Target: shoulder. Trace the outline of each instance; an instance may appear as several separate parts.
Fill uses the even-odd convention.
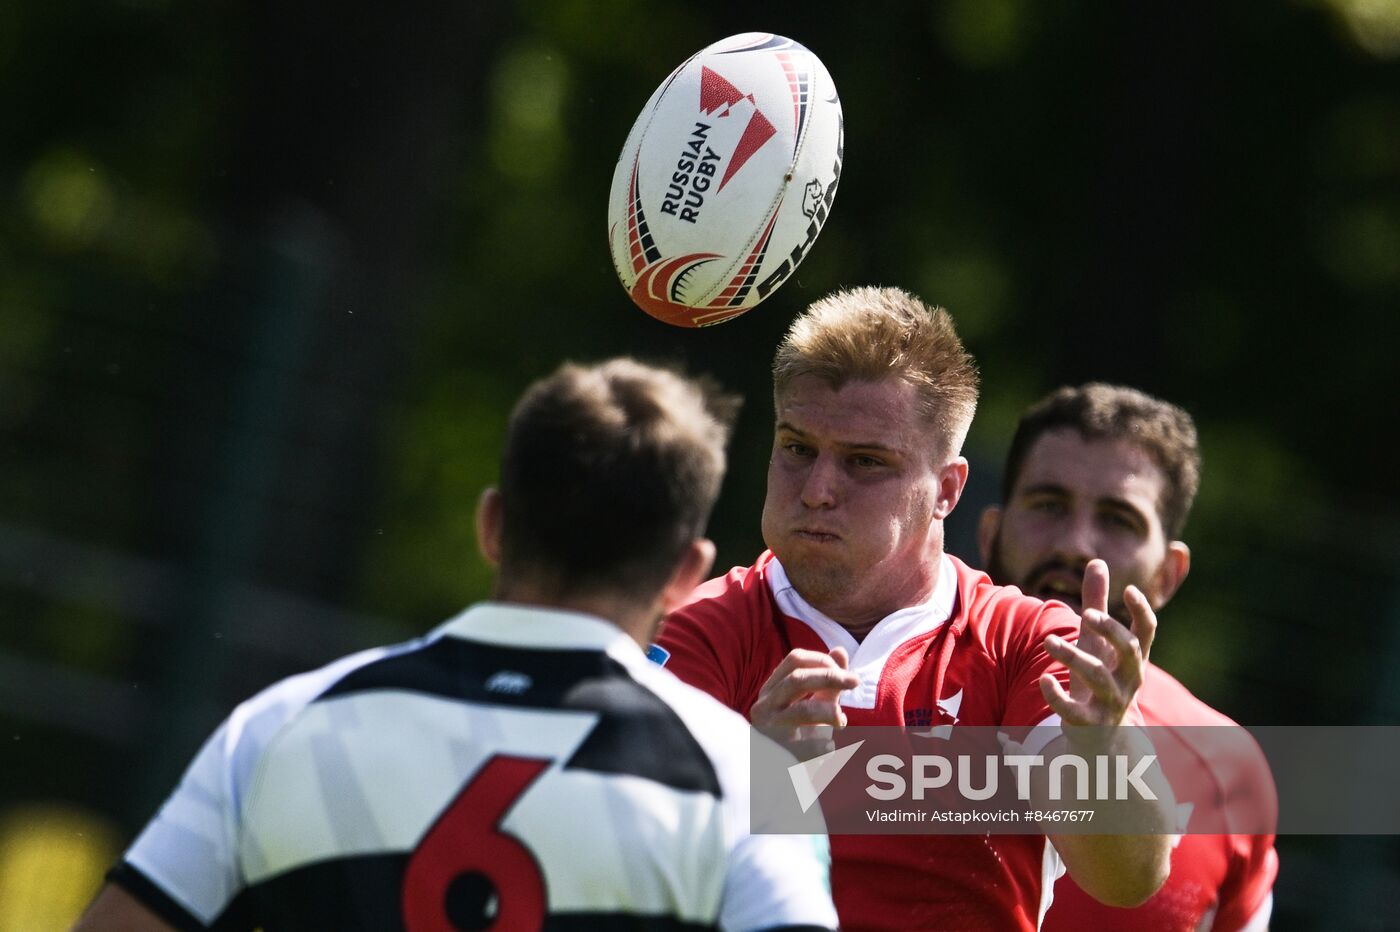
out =
[[[670,640],[690,634],[698,635],[711,644],[746,639],[746,633],[766,628],[771,624],[774,610],[766,573],[773,559],[771,552],[765,552],[751,567],[735,567],[724,575],[703,583],[692,592],[687,602],[667,615],[659,640],[664,646]]]
[[[1138,698],[1145,725],[1164,727],[1162,735],[1185,746],[1203,773],[1208,773],[1221,797],[1231,800],[1232,810],[1238,814],[1253,813],[1255,817],[1242,816],[1244,822],[1271,822],[1276,808],[1276,793],[1267,758],[1250,732],[1194,695],[1174,677],[1156,665],[1148,663]]]
[[[985,572],[973,569],[954,556],[950,558],[957,572],[959,599],[958,623],[978,642],[990,648],[1005,647],[1015,644],[1039,644],[1047,633],[1057,633],[1073,641],[1078,633],[1078,617],[1071,609],[1059,602],[1049,602],[1024,594],[1017,587],[995,585]]]
[[[713,762],[724,769],[731,769],[746,760],[749,725],[745,718],[703,690],[684,682],[668,670],[647,660],[644,664],[629,664],[628,671],[636,682],[651,692],[672,709]]]
[[[310,705],[330,691],[348,676],[382,661],[420,649],[430,642],[430,638],[419,638],[400,644],[367,649],[338,659],[320,668],[290,677],[273,684],[237,706],[216,735],[222,754],[235,770],[234,777],[246,776],[257,759],[279,733],[298,718]]]
[[[771,605],[767,577],[768,569],[773,560],[772,552],[766,551],[750,566],[733,568],[726,574],[703,583],[694,590],[686,603],[672,615],[711,617],[723,614],[732,617],[748,617],[759,613]]]
[[[1148,662],[1144,671],[1143,682],[1137,699],[1147,725],[1209,726],[1237,726],[1232,719],[1211,707],[1193,694],[1190,690],[1173,676],[1157,665]]]

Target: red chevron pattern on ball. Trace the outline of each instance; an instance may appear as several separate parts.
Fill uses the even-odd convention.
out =
[[[619,279],[636,305],[660,321],[684,327],[708,326],[734,318],[761,302],[787,279],[810,250],[830,213],[844,159],[841,104],[830,75],[815,55],[793,40],[766,33],[746,33],[715,42],[686,61],[652,94],[627,138],[614,173],[608,211],[610,250]]]

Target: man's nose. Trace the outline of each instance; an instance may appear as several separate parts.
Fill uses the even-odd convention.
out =
[[[1062,526],[1062,532],[1056,541],[1057,555],[1065,562],[1072,565],[1081,566],[1099,556],[1097,534],[1090,516],[1076,514]]]
[[[840,477],[839,466],[831,456],[818,455],[812,462],[804,479],[801,491],[801,499],[804,506],[813,509],[834,507],[836,503]]]

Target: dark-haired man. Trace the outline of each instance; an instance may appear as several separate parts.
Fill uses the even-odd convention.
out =
[[[985,510],[978,531],[982,558],[995,582],[1016,585],[1029,594],[1079,607],[1081,581],[1090,560],[1105,560],[1110,572],[1109,614],[1126,619],[1125,593],[1135,588],[1158,611],[1170,600],[1190,570],[1190,550],[1180,538],[1199,483],[1200,457],[1194,422],[1183,409],[1128,387],[1089,384],[1059,389],[1029,408],[1018,425],[1003,474],[1003,505]],[[1109,909],[1090,898],[1068,877],[1058,882],[1044,929],[1060,932],[1088,929],[1145,932],[1209,929],[1218,932],[1266,929],[1277,862],[1270,835],[1185,834],[1173,851],[1171,873],[1163,889],[1135,910]],[[1148,663],[1137,701],[1147,726],[1230,726],[1234,723],[1199,700],[1163,669]],[[1167,760],[1207,760],[1214,779],[1205,787],[1230,799],[1233,783],[1266,775],[1257,758],[1236,761],[1231,755],[1203,753],[1193,745],[1207,731],[1155,728],[1154,744]],[[1188,818],[1195,801],[1185,786],[1176,786],[1178,806]]]
[[[591,367],[568,365],[529,389],[511,416],[498,487],[482,495],[476,522],[483,553],[499,566],[494,601],[476,605],[423,638],[358,654],[275,685],[237,708],[198,754],[179,787],[127,852],[78,929],[227,929],[710,928],[833,927],[824,855],[807,837],[750,834],[747,761],[749,730],[743,719],[645,660],[660,615],[684,598],[711,566],[714,545],[701,537],[725,467],[724,446],[735,404],[677,375],[622,359]]]

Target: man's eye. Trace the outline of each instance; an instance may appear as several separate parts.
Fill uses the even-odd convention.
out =
[[[1110,512],[1105,515],[1106,522],[1111,526],[1117,529],[1124,530],[1136,533],[1140,530],[1138,522],[1126,515],[1115,512]]]
[[[856,455],[851,458],[852,464],[859,468],[875,468],[883,465],[882,461],[875,457],[867,455]]]
[[[804,444],[795,442],[784,443],[784,449],[791,454],[795,456],[802,457],[810,456],[812,453],[812,448]]]
[[[1027,507],[1031,510],[1039,513],[1051,515],[1058,515],[1063,514],[1067,511],[1065,505],[1061,500],[1048,499],[1040,499],[1029,502]]]

